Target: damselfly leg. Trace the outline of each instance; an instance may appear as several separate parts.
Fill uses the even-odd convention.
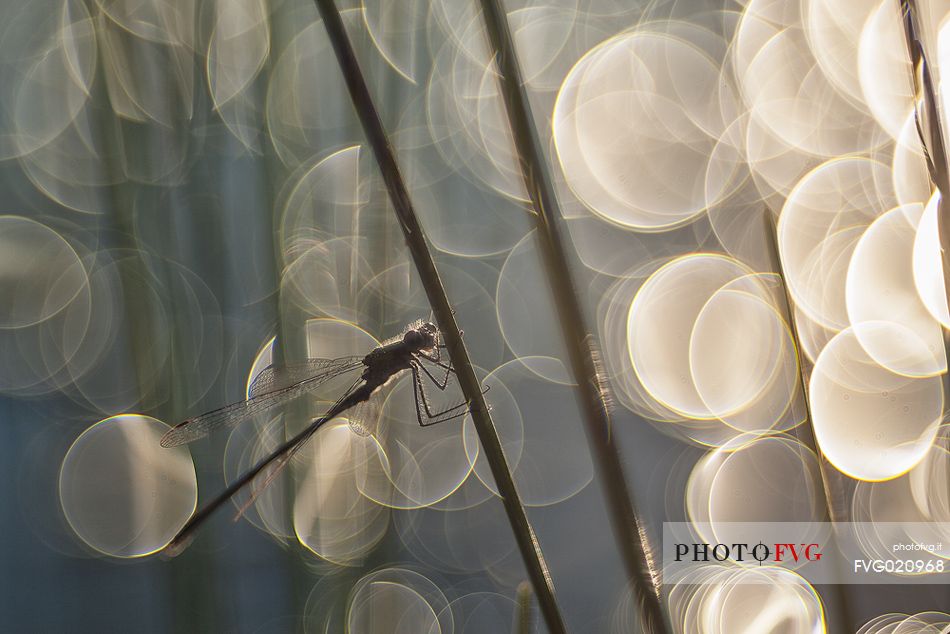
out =
[[[420,369],[426,374],[433,384],[443,391],[447,388],[449,377],[455,372],[451,365],[441,363],[437,358],[430,357],[421,353],[416,356],[427,360],[439,367],[446,370],[445,376],[441,380],[436,378],[428,368],[417,359],[414,365]]]
[[[450,378],[455,372],[451,365],[442,363],[437,355],[431,355],[422,352],[415,354],[416,358],[412,365],[412,376],[415,406],[418,422],[421,427],[426,427],[460,418],[469,413],[468,403],[465,401],[439,411],[435,411],[429,399],[422,376],[423,373],[437,389],[444,392],[448,386]],[[440,379],[435,376],[421,359],[423,359],[445,370],[445,375]],[[482,393],[488,392],[488,385]]]

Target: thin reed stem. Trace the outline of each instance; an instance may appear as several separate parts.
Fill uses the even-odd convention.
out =
[[[800,428],[799,438],[818,455],[827,513],[830,522],[848,522],[848,503],[840,486],[835,486],[829,479],[837,472],[827,473],[827,462],[816,443],[812,424],[811,405],[808,391],[809,375],[805,363],[797,322],[794,311],[794,302],[790,294],[777,242],[777,229],[771,211],[766,208],[763,213],[765,232],[765,241],[771,266],[778,277],[783,291],[782,304],[779,308],[791,334],[796,354],[796,361],[807,423]]]
[[[531,634],[533,631],[533,625],[531,616],[531,600],[532,596],[531,587],[529,583],[525,581],[519,584],[517,591],[517,625],[516,634]]]
[[[941,116],[941,109],[930,64],[928,64],[923,40],[919,13],[916,0],[899,0],[906,43],[912,64],[915,95],[914,111],[917,130],[926,158],[932,184],[941,194],[937,210],[938,231],[946,299],[950,310],[950,210],[950,171]],[[947,420],[947,404],[950,400],[950,370],[943,374],[944,409],[943,422]],[[942,328],[946,363],[950,366],[950,331]],[[950,493],[950,480],[946,486]]]
[[[315,0],[364,132],[377,162],[412,258],[423,285],[452,362],[456,370],[461,389],[471,408],[471,415],[483,449],[502,499],[503,504],[549,631],[553,634],[562,634],[566,631],[555,595],[553,584],[538,541],[530,524],[516,487],[499,438],[438,272],[429,249],[427,240],[415,212],[390,142],[367,86],[334,0]]]
[[[778,276],[784,293],[782,306],[778,306],[781,310],[791,333],[796,356],[796,360],[806,418],[803,424],[796,428],[796,438],[817,455],[822,486],[822,492],[828,517],[832,524],[849,521],[849,501],[845,491],[843,476],[833,468],[829,469],[829,463],[821,451],[815,439],[811,406],[808,390],[809,376],[806,370],[797,322],[794,312],[794,304],[786,281],[777,241],[777,229],[771,211],[765,207],[763,211],[765,240],[772,269]],[[854,612],[847,593],[842,585],[833,583],[832,590],[837,606],[846,625],[847,631],[855,631],[859,626],[854,619]]]
[[[544,156],[528,100],[507,18],[499,0],[479,0],[500,77],[500,87],[527,191],[536,212],[537,231],[547,278],[552,289],[573,375],[578,384],[588,436],[594,448],[595,460],[606,493],[614,536],[618,543],[628,575],[632,581],[643,631],[657,634],[669,631],[662,607],[659,576],[646,532],[629,489],[617,448],[610,436],[611,424],[593,336],[587,329],[558,225],[561,216],[557,198]]]

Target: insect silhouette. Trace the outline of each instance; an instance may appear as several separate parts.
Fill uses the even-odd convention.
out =
[[[237,402],[184,421],[168,431],[161,439],[162,447],[174,447],[189,443],[219,429],[234,425],[250,416],[264,411],[314,390],[334,378],[362,369],[362,374],[337,401],[299,433],[279,446],[192,516],[166,548],[166,554],[176,555],[189,543],[195,532],[216,510],[268,468],[273,467],[234,518],[239,518],[323,424],[382,393],[380,389],[407,372],[411,372],[417,421],[424,427],[462,417],[469,412],[468,403],[464,402],[440,411],[434,411],[426,393],[424,377],[441,392],[445,390],[454,371],[451,364],[443,362],[441,352],[446,347],[441,342],[438,329],[432,323],[420,321],[408,325],[401,335],[383,343],[363,357],[346,357],[335,359],[313,359],[281,367],[269,366],[252,382],[247,400]],[[439,370],[430,370],[430,364]]]

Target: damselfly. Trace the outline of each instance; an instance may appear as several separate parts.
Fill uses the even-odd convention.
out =
[[[266,367],[252,383],[246,400],[234,403],[185,421],[168,431],[161,440],[162,447],[172,447],[189,443],[219,429],[235,425],[249,416],[263,412],[312,391],[334,378],[362,369],[362,374],[336,402],[302,431],[278,447],[192,516],[166,548],[167,553],[179,552],[190,540],[195,531],[216,510],[270,466],[270,471],[238,512],[238,518],[245,511],[322,425],[358,405],[376,397],[383,387],[407,372],[411,372],[416,413],[419,424],[423,427],[462,417],[468,413],[467,402],[434,412],[426,392],[423,376],[439,390],[445,391],[454,371],[450,364],[443,362],[441,352],[446,346],[441,343],[438,329],[432,323],[419,321],[409,325],[400,336],[385,342],[363,357],[346,357],[335,359],[311,359],[299,364]]]

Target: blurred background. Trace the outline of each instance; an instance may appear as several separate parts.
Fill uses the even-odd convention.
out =
[[[0,622],[6,631],[489,633],[519,631],[519,589],[527,577],[470,418],[419,429],[407,378],[380,399],[384,433],[356,435],[342,418],[324,427],[291,467],[235,524],[228,507],[174,560],[159,553],[196,509],[334,400],[335,385],[186,447],[162,449],[158,441],[171,424],[246,397],[251,380],[268,364],[363,354],[431,313],[315,6],[309,0],[8,0],[0,4],[0,214],[0,492]],[[665,522],[805,521],[930,523],[943,536],[950,525],[942,327],[950,327],[937,238],[937,208],[914,118],[914,85],[897,1],[527,0],[504,3],[560,210],[575,289],[596,342],[612,409],[611,435],[653,549]],[[516,483],[547,560],[565,621],[572,632],[636,632],[637,611],[584,427],[554,302],[478,2],[466,0],[366,0],[337,3],[391,141],[495,420]],[[949,621],[950,601],[945,585],[811,586],[798,576],[766,587],[741,584],[731,570],[715,585],[664,588],[664,607],[677,632],[917,632]],[[944,3],[918,4],[929,54],[940,60]],[[545,631],[534,607],[528,631]]]

